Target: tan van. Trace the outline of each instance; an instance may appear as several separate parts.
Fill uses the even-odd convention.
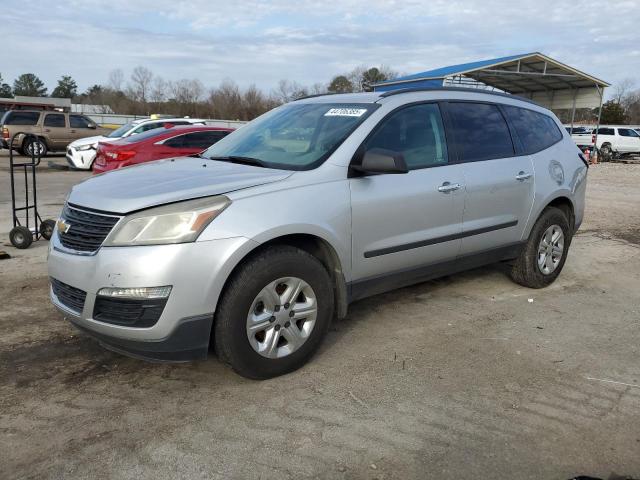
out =
[[[15,134],[11,148],[29,156],[33,154],[45,155],[49,151],[64,151],[68,144],[78,139],[91,136],[107,134],[112,130],[99,127],[96,123],[84,115],[54,111],[12,110],[6,112],[0,121],[0,128],[2,132],[1,144],[3,148],[10,148],[9,143]],[[33,134],[35,137],[26,134]]]

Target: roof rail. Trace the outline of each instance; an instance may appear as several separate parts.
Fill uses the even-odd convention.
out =
[[[498,96],[520,100],[536,105],[539,105],[532,100],[512,94],[492,91],[477,88],[455,87],[446,87],[411,87],[380,92],[380,98],[384,98],[398,94],[418,92],[439,91],[450,91],[480,93]]]
[[[328,92],[324,93],[321,93],[308,95],[294,99],[293,101],[303,100],[306,99],[319,97],[323,96],[334,95],[338,94],[338,92]]]

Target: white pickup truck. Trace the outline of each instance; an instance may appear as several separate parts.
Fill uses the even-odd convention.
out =
[[[571,135],[573,140],[581,149],[586,148],[592,148],[595,140],[597,149],[603,160],[609,159],[613,156],[618,156],[628,154],[640,154],[640,135],[634,128],[623,126],[600,126],[597,130],[597,141],[596,138],[596,128],[589,132],[577,132],[575,128]]]

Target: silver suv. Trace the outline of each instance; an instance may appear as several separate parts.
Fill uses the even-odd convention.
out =
[[[288,373],[304,364],[318,348],[333,318],[345,317],[349,303],[378,293],[494,262],[508,262],[513,280],[525,286],[539,289],[553,282],[563,268],[572,237],[582,222],[588,165],[558,119],[547,110],[518,97],[455,88],[320,96],[299,100],[274,109],[221,140],[199,156],[158,161],[94,177],[72,188],[50,244],[49,265],[52,302],[73,324],[113,350],[142,358],[177,361],[204,358],[212,345],[220,358],[242,376],[261,379]]]

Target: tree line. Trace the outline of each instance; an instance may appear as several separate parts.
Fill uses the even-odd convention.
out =
[[[77,84],[71,76],[61,76],[51,93],[50,97],[69,98],[75,103],[97,105],[100,111],[95,113],[112,113],[142,115],[157,113],[185,116],[245,120],[250,120],[279,105],[305,96],[326,93],[345,93],[367,91],[376,83],[396,78],[399,74],[388,67],[358,67],[349,72],[335,76],[327,83],[318,83],[307,86],[288,80],[281,80],[267,93],[253,85],[242,89],[231,79],[224,80],[217,87],[207,88],[199,79],[187,79],[168,81],[142,66],[137,66],[127,78],[121,68],[111,71],[105,83],[92,85],[84,93],[79,93]],[[640,124],[640,90],[633,79],[626,79],[614,86],[612,98],[603,104],[600,120],[602,124]],[[40,97],[48,95],[48,90],[43,81],[32,73],[25,73],[15,79],[12,86],[4,82],[0,73],[0,97],[10,98],[15,95]],[[576,123],[597,123],[598,109],[577,109],[575,117]],[[556,113],[565,124],[571,122],[571,111],[564,110]]]
[[[185,79],[169,81],[142,66],[137,66],[127,78],[121,68],[111,71],[106,82],[92,85],[84,93],[79,93],[77,84],[71,76],[62,76],[49,96],[71,99],[73,103],[97,105],[100,113],[112,113],[135,115],[148,115],[152,113],[160,113],[173,115],[240,120],[250,120],[279,105],[305,96],[327,93],[340,93],[368,91],[374,83],[395,78],[398,74],[386,66],[374,67],[361,66],[335,77],[327,83],[317,83],[310,86],[301,85],[297,82],[283,79],[267,93],[253,85],[243,88],[231,79],[224,80],[218,86],[207,88],[199,79]],[[12,86],[4,82],[0,74],[0,97],[26,96],[39,97],[48,96],[48,90],[43,81],[32,73],[25,73],[15,79]]]

